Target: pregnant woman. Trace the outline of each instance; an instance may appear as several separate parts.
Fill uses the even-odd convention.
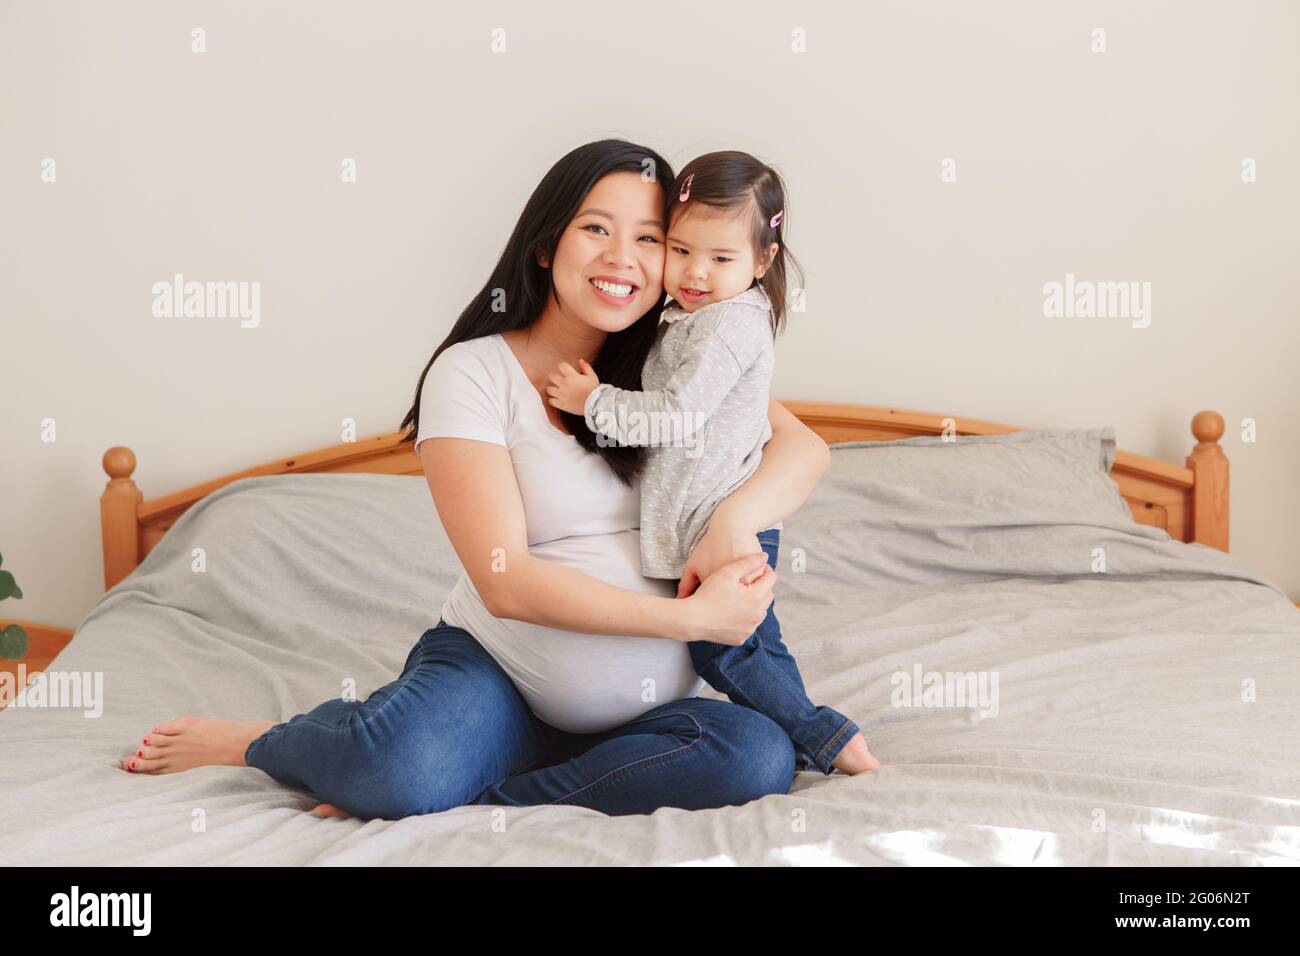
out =
[[[641,577],[638,533],[641,448],[601,447],[581,419],[545,402],[547,375],[557,362],[587,360],[607,383],[635,389],[662,310],[666,192],[673,170],[655,151],[623,141],[607,139],[572,150],[549,171],[530,198],[491,276],[429,361],[404,422],[422,464],[441,521],[465,569],[434,626],[419,638],[398,678],[361,701],[332,699],[284,723],[182,717],[154,727],[122,768],[135,773],[169,773],[212,764],[258,767],[285,784],[314,793],[320,814],[392,819],[470,804],[586,806],[611,815],[735,805],[789,789],[797,761],[792,741],[772,719],[736,703],[693,696],[705,685],[694,673],[687,641],[742,644],[765,617],[775,577],[763,553],[749,554],[755,534],[796,510],[829,464],[826,444],[777,403],[771,402],[772,437],[755,474],[718,507],[687,568],[703,581],[691,596],[677,600],[672,583]]]

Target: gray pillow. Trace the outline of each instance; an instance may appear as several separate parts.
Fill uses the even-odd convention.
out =
[[[783,575],[787,605],[796,615],[853,613],[852,595],[874,591],[949,588],[1006,577],[1058,581],[1072,579],[1237,578],[1279,588],[1237,564],[1229,555],[1207,546],[1176,541],[1161,529],[1137,523],[1108,473],[1116,455],[1113,429],[1102,429],[1021,431],[994,436],[961,436],[947,443],[937,436],[832,445],[832,466],[801,509],[787,519],[782,535],[783,569],[802,571]]]
[[[937,435],[882,441],[848,442],[833,445],[832,474],[852,482],[877,482],[911,490],[922,507],[926,499],[983,513],[996,520],[999,515],[1047,515],[1106,525],[1116,522],[1132,523],[1132,513],[1109,474],[1115,458],[1116,444],[1113,427],[1082,430],[1029,430],[989,436],[956,436],[948,441]]]

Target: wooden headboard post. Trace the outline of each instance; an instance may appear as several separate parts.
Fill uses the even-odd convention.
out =
[[[1215,411],[1199,411],[1192,420],[1192,431],[1198,442],[1185,462],[1195,475],[1192,490],[1192,540],[1225,551],[1229,550],[1229,465],[1227,457],[1218,442],[1224,433],[1225,425],[1222,416]]]
[[[122,446],[115,446],[106,451],[102,459],[103,468],[110,478],[101,497],[101,513],[105,585],[107,591],[138,566],[141,560],[139,510],[144,498],[131,477],[136,467],[136,457],[130,449]]]

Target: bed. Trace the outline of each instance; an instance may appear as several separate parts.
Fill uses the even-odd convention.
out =
[[[101,500],[107,590],[49,672],[103,676],[99,709],[13,705],[0,712],[0,863],[11,865],[605,864],[1259,865],[1300,863],[1300,614],[1282,592],[1228,555],[1228,475],[1220,415],[1202,411],[1192,422],[1197,444],[1183,466],[1118,451],[1112,429],[1035,430],[897,409],[786,403],[833,445],[831,470],[784,531],[777,609],[813,697],[856,718],[883,768],[857,777],[798,772],[789,791],[738,807],[613,818],[579,807],[468,807],[395,821],[322,819],[306,812],[316,801],[252,768],[211,767],[165,776],[128,775],[117,765],[154,723],[182,714],[284,720],[351,686],[360,698],[393,678],[460,571],[410,446],[393,433],[297,455],[146,502],[134,482],[135,455],[114,447],[103,458],[110,479]]]

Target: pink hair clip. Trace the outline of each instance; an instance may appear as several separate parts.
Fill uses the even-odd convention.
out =
[[[769,222],[770,228],[776,228],[780,222],[782,218],[784,210],[782,209],[772,216]]]
[[[679,195],[679,201],[684,202],[688,200],[690,188],[693,178],[693,173],[688,175],[684,183],[681,191]]]

